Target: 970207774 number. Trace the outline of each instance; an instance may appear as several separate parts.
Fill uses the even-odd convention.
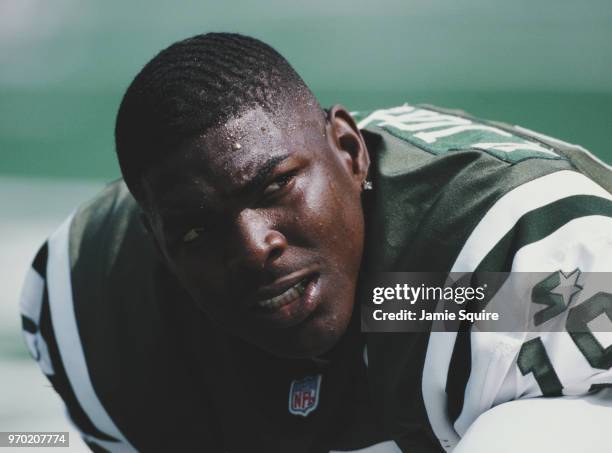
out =
[[[0,447],[7,447],[30,446],[43,447],[69,447],[69,432],[4,432],[0,434]]]

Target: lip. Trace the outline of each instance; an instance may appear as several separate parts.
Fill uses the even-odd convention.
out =
[[[299,272],[282,279],[282,286],[278,284],[273,285],[275,293],[270,296],[265,296],[257,300],[262,300],[280,294],[305,278],[309,278],[309,281],[302,295],[289,303],[272,310],[262,309],[254,304],[251,309],[254,318],[259,322],[268,327],[275,328],[286,328],[294,326],[306,320],[318,306],[320,301],[320,275],[312,272]],[[280,292],[275,292],[281,288]]]
[[[252,299],[251,306],[255,306],[257,302],[275,297],[283,293],[310,275],[314,275],[314,271],[310,269],[304,269],[285,276],[277,280],[272,284],[260,287],[255,293]]]

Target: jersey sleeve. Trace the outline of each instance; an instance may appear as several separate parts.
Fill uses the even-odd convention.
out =
[[[612,388],[579,398],[540,398],[522,399],[499,405],[481,415],[470,427],[453,453],[488,453],[493,451],[497,453],[538,452],[572,453],[576,452],[591,453],[609,451],[609,438],[607,428],[612,420]]]
[[[65,363],[67,357],[63,356],[58,343],[50,299],[50,283],[48,277],[49,273],[57,275],[57,268],[50,271],[49,267],[57,263],[57,235],[51,248],[48,240],[38,251],[26,276],[22,290],[20,301],[20,307],[23,337],[31,356],[38,364],[41,370],[65,404],[68,419],[79,431],[85,443],[94,451],[135,451],[125,440],[112,435],[99,428],[84,409],[82,403],[74,389],[74,384],[71,380],[66,370]],[[69,304],[70,300],[60,300],[56,297],[53,304]],[[50,254],[56,255],[50,259]]]
[[[563,170],[527,182],[502,196],[482,218],[459,253],[452,270],[456,272],[496,271],[518,273],[533,277],[534,282],[513,302],[524,309],[529,325],[540,328],[509,332],[487,332],[472,330],[468,332],[431,334],[423,377],[423,393],[431,424],[443,447],[450,451],[478,417],[489,409],[506,402],[537,397],[558,396],[582,397],[612,385],[612,281],[601,276],[612,271],[612,194],[577,171]]]

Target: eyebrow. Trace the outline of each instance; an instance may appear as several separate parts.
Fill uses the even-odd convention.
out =
[[[290,153],[280,155],[271,157],[258,169],[253,177],[240,187],[232,191],[231,195],[240,197],[245,195],[262,185],[277,166],[292,155]],[[182,208],[177,209],[173,207],[162,208],[163,216],[171,220],[172,220],[184,217],[186,209]],[[200,216],[201,215],[210,214],[212,212],[201,205],[198,210]],[[203,200],[199,199],[200,203]]]
[[[291,152],[283,155],[274,156],[269,159],[259,168],[254,176],[241,187],[231,192],[235,195],[240,196],[250,192],[262,185],[277,166],[286,159],[291,156]]]

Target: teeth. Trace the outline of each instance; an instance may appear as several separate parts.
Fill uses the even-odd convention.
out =
[[[295,285],[290,288],[281,294],[272,298],[260,301],[256,304],[260,307],[270,309],[275,309],[287,304],[291,302],[299,297],[304,294],[306,287],[306,281],[300,281]]]

